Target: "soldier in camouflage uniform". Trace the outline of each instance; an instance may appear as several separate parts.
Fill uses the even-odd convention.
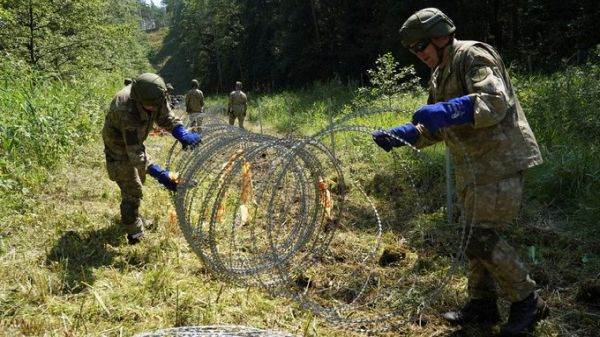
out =
[[[172,84],[171,83],[167,83],[166,86],[167,89],[166,94],[167,101],[171,109],[173,109],[177,103],[174,94],[174,88]]]
[[[500,235],[501,230],[516,217],[520,207],[523,187],[523,171],[542,163],[539,148],[516,96],[506,69],[497,51],[487,44],[474,41],[459,41],[454,38],[455,25],[445,14],[434,8],[427,8],[417,12],[407,19],[400,31],[402,43],[433,71],[430,82],[428,104],[414,112],[412,122],[387,130],[374,131],[373,140],[387,151],[404,144],[397,137],[419,148],[444,141],[454,160],[458,193],[466,223],[471,232],[465,253],[468,259],[468,288],[470,299],[462,309],[444,314],[444,318],[451,322],[461,324],[473,322],[486,323],[497,323],[500,319],[497,306],[496,286],[512,304],[508,321],[502,330],[502,336],[514,336],[530,330],[537,321],[547,316],[549,309],[535,291],[535,284],[516,252]]]
[[[229,124],[234,125],[236,117],[238,119],[239,127],[243,129],[244,127],[244,120],[246,115],[247,105],[247,97],[245,93],[241,90],[242,86],[242,82],[237,81],[235,85],[235,90],[230,93],[228,106]]]
[[[166,101],[166,86],[162,78],[155,74],[145,73],[133,80],[131,85],[127,85],[117,93],[111,103],[110,108],[106,116],[102,134],[105,147],[106,166],[110,179],[117,183],[121,191],[121,223],[127,233],[127,239],[130,244],[137,243],[143,234],[143,221],[139,215],[139,208],[142,197],[142,187],[147,172],[170,190],[176,190],[177,184],[171,177],[169,172],[156,164],[151,163],[145,151],[144,142],[149,132],[155,123],[169,131],[185,146],[195,146],[201,141],[200,136],[185,129],[178,118],[173,115]]]
[[[191,127],[202,126],[202,117],[204,102],[204,97],[203,93],[199,88],[199,83],[196,79],[192,79],[191,84],[192,88],[188,92],[185,97],[186,111],[187,112]]]

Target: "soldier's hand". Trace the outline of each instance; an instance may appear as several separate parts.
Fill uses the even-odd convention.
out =
[[[184,126],[180,124],[180,125],[176,126],[172,131],[173,136],[179,141],[181,142],[184,149],[193,148],[201,142],[201,136],[199,133],[188,130]]]
[[[149,165],[147,170],[148,174],[157,180],[161,184],[166,188],[172,191],[176,191],[178,184],[178,180],[176,176],[172,173],[156,164]]]
[[[411,123],[406,123],[406,124],[395,127],[388,130],[377,130],[372,133],[373,140],[383,149],[388,152],[395,147],[400,147],[409,144],[414,145],[419,136],[419,134],[415,126]]]

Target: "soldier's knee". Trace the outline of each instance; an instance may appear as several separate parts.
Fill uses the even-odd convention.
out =
[[[489,259],[491,256],[493,251],[500,239],[499,235],[492,229],[482,228],[478,228],[476,227],[472,229],[467,246],[466,251],[466,255],[470,258],[480,258]]]

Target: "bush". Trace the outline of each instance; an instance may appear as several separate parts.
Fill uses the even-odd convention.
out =
[[[4,191],[32,187],[44,180],[48,171],[54,168],[62,161],[71,155],[76,145],[85,143],[99,136],[105,108],[117,87],[121,85],[122,77],[117,75],[90,74],[67,82],[33,70],[25,63],[4,56],[0,62],[0,80],[3,84],[0,94],[0,188]]]
[[[522,77],[517,83],[519,87],[519,94],[523,107],[540,145],[545,164],[531,171],[532,182],[530,191],[532,197],[548,205],[558,207],[584,221],[600,218],[600,148],[600,115],[597,110],[600,105],[600,64],[588,64],[580,67],[570,67],[565,70],[551,75]]]

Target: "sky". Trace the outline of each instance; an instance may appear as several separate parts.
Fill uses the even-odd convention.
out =
[[[144,0],[144,2],[150,4],[150,3],[154,3],[154,5],[159,6],[163,5],[162,4],[162,0]]]

